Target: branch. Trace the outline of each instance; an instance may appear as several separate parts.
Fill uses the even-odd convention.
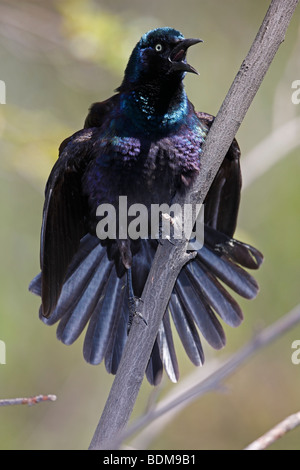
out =
[[[198,383],[174,398],[170,399],[167,397],[160,402],[157,406],[144,415],[139,418],[118,437],[118,442],[115,442],[116,446],[138,432],[142,428],[149,424],[153,425],[154,421],[171,412],[178,411],[205,394],[222,387],[222,382],[235,372],[236,370],[258,351],[277,339],[300,322],[300,303],[293,309],[271,325],[259,332],[243,347],[223,364],[203,380]],[[156,435],[159,432],[156,427]],[[134,447],[137,447],[135,442]]]
[[[264,450],[283,436],[288,432],[294,429],[300,425],[300,412],[298,412],[292,415],[291,415],[278,424],[262,436],[246,447],[244,450]]]
[[[142,322],[135,321],[132,326],[115,379],[101,417],[91,443],[90,449],[111,449],[111,443],[127,424],[136,400],[159,328],[161,322],[178,275],[182,267],[190,258],[186,251],[186,241],[177,239],[173,245],[165,240],[158,248],[142,296],[143,301],[141,314],[148,324],[146,327]],[[299,0],[273,0],[253,44],[236,77],[207,136],[201,157],[201,169],[196,180],[184,198],[177,197],[175,203],[184,204],[202,204],[218,170],[257,91],[279,47],[283,40],[291,18]]]
[[[32,405],[47,401],[56,401],[57,398],[56,395],[48,394],[50,395],[38,395],[33,397],[23,398],[4,399],[0,399],[0,407],[3,406],[7,406],[25,404],[32,406]]]

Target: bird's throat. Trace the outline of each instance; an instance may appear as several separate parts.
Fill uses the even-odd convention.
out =
[[[144,133],[146,128],[148,132],[158,132],[162,133],[172,131],[172,129],[176,130],[188,114],[188,100],[182,83],[178,86],[167,85],[163,84],[150,83],[132,90],[121,98],[122,107],[123,112],[127,114],[129,119],[133,121],[135,126],[140,127]]]

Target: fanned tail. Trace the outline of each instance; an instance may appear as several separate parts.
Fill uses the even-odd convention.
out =
[[[197,253],[197,257],[184,266],[176,282],[159,330],[146,371],[146,375],[149,382],[156,385],[160,381],[164,368],[172,381],[177,382],[179,373],[170,320],[171,317],[187,355],[195,365],[201,365],[205,359],[198,331],[213,348],[220,349],[225,345],[225,335],[221,323],[217,317],[232,327],[238,326],[244,317],[237,302],[227,291],[221,282],[246,299],[253,299],[258,294],[258,286],[255,280],[244,268],[257,269],[263,260],[262,254],[252,246],[242,243],[206,226],[205,231],[205,244]],[[49,318],[43,317],[40,310],[41,320],[48,325],[58,322],[57,336],[64,344],[71,345],[88,325],[84,342],[83,352],[85,360],[92,364],[98,364],[104,360],[107,371],[115,375],[120,361],[126,340],[129,315],[128,296],[125,271],[120,268],[113,255],[107,257],[107,248],[102,246],[97,238],[87,234],[81,241],[79,249],[71,263],[56,307]],[[156,251],[157,240],[141,240],[138,251],[133,258],[132,273],[133,288],[136,296],[141,296]],[[29,288],[31,292],[41,296],[41,274],[31,281]]]

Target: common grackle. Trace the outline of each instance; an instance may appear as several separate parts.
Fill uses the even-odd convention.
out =
[[[214,119],[211,115],[195,111],[185,92],[183,79],[187,72],[198,73],[186,60],[187,48],[201,41],[197,39],[185,39],[181,33],[171,28],[158,28],[143,35],[131,54],[122,83],[113,96],[105,101],[93,104],[85,121],[84,128],[65,140],[60,146],[59,157],[52,170],[46,186],[41,235],[41,273],[30,283],[30,290],[41,297],[40,316],[44,323],[51,325],[58,321],[57,336],[64,344],[73,344],[88,323],[83,350],[84,358],[91,364],[99,364],[104,358],[107,371],[116,373],[127,336],[127,327],[131,311],[127,286],[128,281],[132,296],[141,296],[157,246],[158,241],[149,237],[135,239],[123,237],[100,240],[96,233],[98,218],[96,212],[99,205],[110,204],[119,211],[119,196],[127,196],[128,206],[138,202],[149,209],[155,204],[171,203],[176,191],[185,191],[199,170],[201,163],[201,146]],[[199,365],[205,361],[198,329],[209,344],[217,350],[225,345],[225,334],[216,314],[229,325],[235,327],[241,323],[243,316],[239,305],[224,287],[223,283],[244,298],[254,298],[258,291],[258,284],[243,268],[257,269],[264,258],[258,250],[232,238],[236,227],[241,188],[240,149],[234,140],[205,199],[204,230],[204,246],[198,250],[196,258],[185,266],[179,274],[159,331],[146,372],[149,382],[156,385],[160,380],[164,366],[171,380],[177,381],[179,373],[170,324],[171,316],[187,354],[194,364]]]

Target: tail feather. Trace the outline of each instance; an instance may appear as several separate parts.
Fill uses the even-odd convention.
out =
[[[184,270],[183,269],[180,273],[176,282],[175,289],[181,301],[183,309],[188,312],[189,316],[192,317],[195,323],[204,337],[211,346],[216,349],[222,348],[225,344],[225,336],[224,331],[220,323],[217,319],[209,304],[205,300],[193,287],[188,278]]]
[[[157,339],[156,338],[153,348],[147,367],[145,373],[148,380],[151,385],[158,385],[160,382],[162,377],[163,371],[163,365],[159,348]]]
[[[72,311],[83,295],[88,286],[95,271],[101,263],[105,254],[105,252],[99,244],[88,252],[84,249],[79,251],[74,261],[70,267],[57,304],[49,319],[41,315],[41,318],[44,323],[48,325],[52,325],[62,318],[64,317],[64,323],[71,315],[73,318]],[[82,251],[86,254],[84,259]],[[78,262],[78,269],[75,267]],[[82,259],[80,264],[78,259]]]
[[[179,375],[179,371],[177,359],[175,350],[174,345],[168,309],[167,310],[164,315],[163,320],[160,326],[157,339],[161,357],[165,369],[170,379],[174,383],[178,381]]]
[[[225,345],[225,334],[216,314],[228,325],[235,327],[241,323],[243,316],[239,305],[223,286],[220,281],[242,296],[250,299],[257,295],[258,285],[251,275],[240,266],[255,269],[262,263],[262,255],[258,250],[231,238],[211,228],[205,227],[205,244],[197,253],[195,260],[189,262],[182,270],[176,282],[147,366],[146,375],[149,382],[155,385],[160,382],[164,367],[171,381],[177,382],[179,376],[179,372],[170,322],[171,317],[187,355],[194,364],[200,365],[205,361],[198,330],[212,347],[219,349]],[[127,336],[129,312],[125,270],[118,265],[119,258],[113,245],[107,252],[107,247],[101,245],[96,237],[87,234],[81,241],[80,246],[69,267],[57,305],[49,318],[44,318],[40,309],[40,316],[46,324],[51,325],[58,321],[57,336],[64,344],[72,344],[88,324],[84,342],[83,355],[88,363],[97,364],[104,360],[107,371],[115,374],[120,362]],[[157,248],[157,241],[140,240],[137,251],[133,257],[132,274],[134,294],[140,298]],[[31,282],[29,288],[34,294],[41,295],[41,276],[37,275]]]
[[[142,239],[140,242],[139,250],[133,258],[132,271],[132,279],[134,288],[134,292],[137,297],[141,296],[154,258],[157,246],[157,240],[148,240]]]
[[[115,317],[118,313],[117,309],[115,309],[122,293],[122,279],[118,278],[116,272],[115,267],[113,266],[106,286],[93,312],[89,323],[84,342],[83,354],[86,361],[92,364],[99,364],[104,358],[113,328]]]
[[[84,289],[79,292],[76,289],[76,281],[74,284],[74,289],[69,289],[66,295],[66,303],[68,307],[65,311],[57,329],[57,338],[65,344],[70,345],[77,339],[85,327],[97,305],[99,299],[108,282],[108,278],[114,265],[105,258],[100,257],[99,264],[88,266],[83,261],[83,270],[79,269],[77,276],[75,276],[75,272],[69,279],[70,282],[74,276],[79,277],[81,272],[85,269],[89,272],[87,284],[84,285]],[[60,310],[63,312],[63,306],[60,306],[60,302],[59,302],[54,313]]]
[[[241,267],[235,264],[229,259],[224,256],[219,255],[205,246],[203,246],[197,253],[197,262],[201,261],[200,265],[204,264],[207,268],[228,286],[241,296],[248,299],[252,299],[257,295],[259,288],[257,283],[253,277]]]
[[[231,327],[237,327],[243,319],[242,311],[237,303],[230,294],[226,291],[222,285],[208,270],[203,264],[201,267],[200,263],[194,262],[184,267],[188,277],[197,292],[201,293],[217,314]]]
[[[208,226],[205,226],[204,237],[206,245],[212,249],[217,250],[221,253],[225,254],[235,262],[246,268],[251,269],[258,269],[263,261],[263,256],[261,252],[252,246],[241,242],[235,239],[231,238],[227,235],[216,230]]]
[[[28,288],[29,290],[29,291],[38,296],[41,296],[41,273],[40,273],[34,277],[30,283]]]
[[[66,292],[67,289],[66,282],[74,273],[78,268],[86,259],[92,250],[93,250],[97,247],[97,252],[102,252],[103,257],[105,253],[105,249],[101,247],[97,238],[87,235],[83,237],[80,243],[80,248],[77,253],[74,257],[69,267],[63,289]],[[42,277],[40,272],[38,275],[33,278],[29,285],[29,291],[36,295],[41,296],[42,290]],[[56,322],[58,318],[54,317],[56,318],[52,323],[45,322],[48,324],[52,324]],[[62,300],[62,293],[59,300],[61,306]],[[51,317],[54,316],[52,312]],[[93,259],[93,256],[90,258]],[[98,261],[99,264],[99,258]]]
[[[66,280],[71,276],[77,271],[78,273],[78,268],[81,267],[82,263],[85,262],[90,253],[91,252],[96,249],[98,256],[104,256],[106,252],[105,248],[100,245],[98,239],[87,234],[81,240],[79,249],[76,254],[73,258],[69,266],[66,277]]]
[[[250,245],[242,243],[234,239],[232,239],[225,244],[223,249],[224,253],[232,259],[232,261],[239,263],[242,266],[249,269],[258,269],[262,263],[263,257],[260,251]]]
[[[204,361],[204,355],[200,339],[195,325],[192,319],[189,314],[185,311],[175,290],[173,290],[169,304],[170,311],[178,334],[185,350],[188,356],[193,363],[197,366],[202,365]]]
[[[120,297],[119,306],[115,307],[118,308],[120,313],[119,318],[116,318],[116,323],[113,329],[114,333],[111,335],[110,339],[105,356],[105,365],[106,369],[109,373],[116,374],[121,358],[127,337],[128,322],[129,314],[127,291],[125,284],[123,285]]]

